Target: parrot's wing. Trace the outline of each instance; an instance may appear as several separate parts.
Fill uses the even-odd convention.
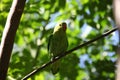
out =
[[[48,42],[48,47],[47,45],[48,51],[49,53],[49,49],[52,37],[53,37],[53,35],[52,33],[49,37]]]

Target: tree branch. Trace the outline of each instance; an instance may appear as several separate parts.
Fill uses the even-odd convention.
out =
[[[0,47],[0,80],[5,80],[8,68],[9,62],[13,47],[14,41],[14,40],[16,33],[20,20],[22,14],[25,4],[26,0],[13,0],[12,6],[9,13],[6,23],[3,33],[3,34]]]
[[[26,80],[27,79],[36,73],[40,71],[48,66],[58,60],[64,57],[74,51],[87,45],[102,38],[103,38],[113,32],[117,30],[119,28],[116,27],[111,30],[103,34],[102,35],[91,40],[79,45],[73,48],[58,56],[52,61],[50,61],[45,64],[44,64],[40,67],[34,70],[25,76],[22,80]]]

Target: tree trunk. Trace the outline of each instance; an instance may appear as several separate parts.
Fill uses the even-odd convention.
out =
[[[12,6],[9,13],[6,23],[3,33],[0,47],[0,80],[5,80],[6,78],[8,68],[9,62],[13,47],[14,41],[14,40],[16,33],[20,20],[24,7],[26,0],[13,0]]]

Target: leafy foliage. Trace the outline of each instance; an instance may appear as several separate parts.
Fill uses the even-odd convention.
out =
[[[50,60],[49,54],[48,54],[47,50],[47,46],[48,38],[51,33],[53,28],[59,21],[63,21],[67,22],[68,26],[67,32],[69,43],[69,48],[67,49],[70,49],[95,37],[100,35],[104,32],[109,29],[111,29],[114,24],[113,16],[112,11],[112,1],[110,0],[90,0],[92,1],[86,0],[27,0],[23,15],[22,16],[18,31],[16,35],[14,47],[12,55],[8,72],[8,80],[16,79],[18,80],[25,76],[28,73],[37,67],[40,66]],[[111,38],[112,38],[112,35],[109,35],[109,36],[103,39],[97,41],[91,44],[80,49],[75,51],[71,54],[62,59],[62,62],[60,72],[56,75],[55,76],[51,74],[49,67],[38,73],[29,79],[30,80],[84,80],[114,80],[115,76],[115,65],[116,57],[115,52],[116,46]],[[0,12],[0,33],[2,33],[5,25],[6,19],[10,9],[11,3],[12,5],[12,0],[2,0],[0,4],[1,5]],[[2,34],[0,34],[0,37],[2,37]]]

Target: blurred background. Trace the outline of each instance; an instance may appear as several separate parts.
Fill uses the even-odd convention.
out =
[[[69,44],[68,50],[69,50],[76,46],[94,38],[101,35],[105,32],[111,29],[115,26],[115,23],[113,18],[112,7],[112,0],[26,0],[26,4],[16,36],[13,50],[8,71],[7,78],[9,80],[19,80],[34,69],[49,61],[50,60],[50,56],[48,53],[47,48],[48,38],[49,36],[52,32],[55,25],[62,21],[66,22],[68,26],[67,29],[67,33]],[[52,74],[49,66],[36,74],[27,80],[114,80],[115,78],[115,71],[117,56],[116,52],[117,46],[118,42],[119,44],[117,32],[113,32],[113,33],[104,38],[103,38],[80,49],[75,51],[63,58],[62,57],[62,62],[61,64],[59,73],[55,75]],[[1,0],[0,3],[0,42],[1,40],[2,34],[6,21],[13,0]]]

